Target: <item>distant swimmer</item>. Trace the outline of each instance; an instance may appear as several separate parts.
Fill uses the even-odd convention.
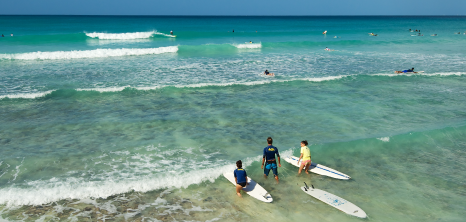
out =
[[[266,69],[264,73],[265,75],[274,76],[274,73],[267,72],[269,71],[267,70]]]
[[[2,37],[6,37],[3,35],[2,33]]]
[[[170,34],[173,35],[173,31],[171,29]]]
[[[253,42],[252,41],[248,42],[252,44]]]
[[[437,36],[437,34],[432,34],[434,35],[430,35],[433,36]]]
[[[321,34],[325,34],[323,35],[327,34],[327,30],[326,30]]]
[[[414,68],[410,69],[409,69],[401,71],[395,71],[396,74],[407,73],[416,73],[418,72],[414,72]]]
[[[331,49],[330,49],[327,47],[324,49],[327,51],[336,51]]]
[[[379,36],[377,34],[373,33],[368,33],[369,35],[374,36]]]
[[[11,37],[13,37],[13,33],[11,33]]]
[[[234,34],[234,29],[232,31]]]

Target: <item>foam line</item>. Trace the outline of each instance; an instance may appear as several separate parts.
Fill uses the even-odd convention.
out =
[[[55,90],[49,90],[51,91],[47,91],[38,93],[26,93],[16,94],[2,95],[0,96],[0,100],[6,98],[14,99],[18,98],[31,99],[42,97],[53,92]]]
[[[168,46],[170,47],[148,48],[136,48],[106,49],[101,49],[78,51],[65,51],[43,52],[22,53],[16,54],[0,54],[0,59],[19,60],[49,60],[68,59],[91,58],[115,57],[120,56],[147,55],[151,54],[174,53],[178,51],[178,46]]]
[[[146,39],[151,37],[154,35],[160,35],[168,37],[175,37],[173,36],[155,31],[151,31],[149,32],[142,32],[122,33],[99,33],[95,32],[91,33],[86,33],[85,32],[86,36],[93,38],[97,38],[101,40],[125,40],[142,39]]]
[[[4,204],[8,207],[27,205],[40,205],[65,199],[106,198],[113,195],[134,191],[139,192],[146,192],[154,190],[173,187],[178,188],[186,188],[190,185],[195,184],[199,184],[205,181],[209,181],[213,183],[223,172],[236,169],[233,161],[231,164],[224,165],[220,167],[198,170],[195,172],[188,172],[176,175],[160,176],[149,175],[138,178],[134,178],[130,180],[114,180],[110,179],[102,181],[84,181],[80,178],[69,177],[64,182],[53,178],[48,181],[37,181],[28,183],[33,187],[27,188],[12,187],[0,189],[0,205]],[[259,160],[259,156],[253,157],[245,158],[243,164],[245,167],[251,164],[255,161]]]
[[[260,48],[262,47],[261,43],[247,43],[243,44],[234,44],[235,47],[243,49],[245,48],[248,49],[253,49]]]
[[[94,91],[103,93],[108,92],[118,92],[122,91],[127,88],[145,91],[158,89],[166,87],[187,88],[199,88],[213,86],[224,87],[222,86],[244,85],[248,86],[259,85],[274,83],[279,83],[297,81],[305,81],[316,82],[331,81],[340,79],[352,76],[356,77],[359,75],[341,75],[339,76],[316,77],[306,78],[299,78],[284,80],[265,80],[245,82],[237,82],[215,83],[202,83],[182,85],[167,85],[155,86],[135,87],[131,87],[130,85],[118,87],[94,88],[77,88],[76,91]],[[417,75],[430,76],[459,76],[466,75],[466,73],[458,72],[453,72],[451,73],[440,73],[424,74],[426,73],[418,74],[407,74],[409,75],[401,74],[382,74],[362,75],[365,76],[387,76],[391,77],[402,76],[413,76]],[[8,98],[12,99],[19,98],[32,99],[42,97],[53,92],[54,90],[44,92],[36,93],[10,94],[8,95],[1,95],[0,100],[4,98]]]

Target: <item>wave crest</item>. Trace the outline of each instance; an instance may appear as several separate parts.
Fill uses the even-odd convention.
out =
[[[99,33],[95,32],[91,33],[86,33],[85,32],[86,36],[93,38],[97,38],[101,40],[125,40],[140,39],[144,39],[152,37],[154,35],[162,35],[168,37],[175,37],[167,34],[161,33],[154,31],[150,31],[152,32],[142,32],[122,33]]]
[[[244,44],[239,44],[233,45],[236,47],[240,49],[244,49],[244,48],[248,49],[252,49],[261,48],[262,46],[262,44],[260,43],[246,43]]]
[[[20,53],[18,54],[0,54],[0,59],[15,60],[49,60],[68,59],[91,58],[115,57],[122,56],[143,55],[167,53],[171,52],[173,53],[178,51],[178,46],[168,46],[170,47],[150,48],[136,48],[106,49],[85,50],[81,51],[65,51],[43,52]]]

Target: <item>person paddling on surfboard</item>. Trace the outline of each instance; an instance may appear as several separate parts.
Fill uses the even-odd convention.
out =
[[[173,31],[171,29],[170,34],[173,35]]]
[[[242,188],[246,187],[247,184],[248,186],[247,179],[247,175],[246,171],[242,168],[242,161],[240,160],[239,159],[236,163],[237,169],[234,170],[234,175],[236,183],[236,192],[239,197],[241,197],[241,193],[240,192]]]
[[[407,73],[416,73],[418,72],[414,72],[414,68],[410,69],[409,69],[401,71],[395,71],[396,74]]]
[[[270,136],[267,139],[268,146],[264,148],[263,153],[263,157],[262,162],[261,169],[264,169],[264,176],[266,179],[271,169],[278,184],[279,181],[276,160],[275,155],[277,156],[278,162],[278,166],[281,167],[280,158],[279,151],[278,153],[278,148],[272,146],[273,140]],[[265,163],[265,170],[264,167],[264,161]]]
[[[274,73],[271,73],[267,71],[269,70],[265,70],[264,74],[267,75],[274,76]]]
[[[298,160],[298,165],[299,163],[299,162],[302,158],[302,162],[299,168],[298,174],[301,174],[302,169],[305,168],[306,175],[307,174],[309,174],[308,170],[311,163],[311,155],[310,150],[307,146],[308,144],[307,140],[303,140],[305,141],[301,141],[301,154]]]

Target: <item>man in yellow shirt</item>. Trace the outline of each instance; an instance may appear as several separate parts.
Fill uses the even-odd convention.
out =
[[[305,140],[301,142],[301,154],[298,160],[298,165],[299,163],[299,162],[302,158],[302,162],[299,168],[299,170],[298,174],[301,174],[302,169],[305,168],[306,175],[307,174],[309,174],[308,170],[311,163],[311,155],[310,150],[307,146],[308,144],[307,140]]]

